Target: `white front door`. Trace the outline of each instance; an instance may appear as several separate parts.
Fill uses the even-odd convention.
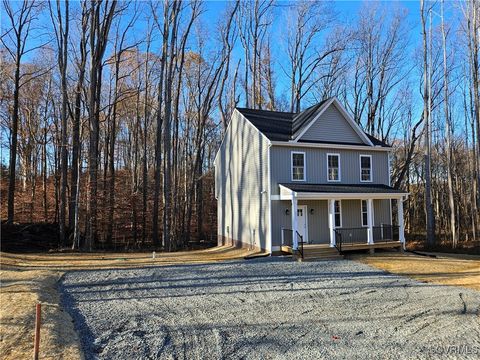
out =
[[[303,240],[303,242],[307,243],[308,241],[308,232],[307,211],[307,206],[305,205],[299,205],[297,209],[297,229],[298,233],[302,236]]]

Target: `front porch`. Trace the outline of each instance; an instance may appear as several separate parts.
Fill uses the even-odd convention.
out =
[[[403,249],[403,244],[399,239],[399,226],[386,226],[373,228],[374,238],[374,243],[368,243],[367,238],[367,228],[352,228],[334,229],[336,239],[334,247],[329,244],[325,244],[305,243],[299,233],[298,249],[294,249],[290,234],[292,233],[292,229],[282,229],[282,241],[281,252],[288,254],[294,254],[303,259],[327,259],[338,258],[338,255],[342,255],[349,251],[366,250],[374,251],[376,249],[396,248]]]
[[[343,258],[344,254],[350,251],[384,249],[389,248],[391,249],[396,248],[401,249],[403,244],[399,241],[386,241],[384,242],[377,242],[373,244],[361,243],[348,243],[341,246],[342,251],[338,246],[333,248],[328,244],[299,244],[299,248],[296,252],[291,245],[285,245],[281,246],[281,251],[282,253],[295,255],[304,260],[308,260],[312,259],[319,260],[326,259],[330,260]]]
[[[290,221],[281,225],[281,243],[280,250],[285,253],[298,254],[301,258],[328,257],[354,250],[372,250],[382,248],[404,248],[405,243],[403,217],[403,201],[407,194],[383,185],[376,186],[366,185],[337,186],[333,185],[298,184],[280,184],[280,203],[286,207],[285,214],[290,215]],[[396,224],[394,224],[392,212],[392,201],[396,202]]]

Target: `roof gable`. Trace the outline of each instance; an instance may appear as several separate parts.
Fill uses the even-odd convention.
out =
[[[241,108],[235,108],[239,113],[262,133],[271,141],[290,142],[294,143],[299,142],[334,144],[343,144],[367,146],[373,146],[390,147],[390,146],[371,136],[366,134],[353,119],[339,101],[335,98],[330,98],[310,107],[299,113],[283,112]]]
[[[297,135],[297,141],[329,141],[346,143],[351,144],[365,144],[366,142],[353,128],[349,122],[345,118],[334,104],[331,104],[318,116],[314,120],[310,122],[308,128],[304,129],[303,133]]]
[[[327,141],[340,143],[365,145],[374,146],[369,138],[351,117],[346,110],[336,98],[332,98],[317,110],[315,114],[308,123],[295,137],[294,141],[316,141],[323,142]]]

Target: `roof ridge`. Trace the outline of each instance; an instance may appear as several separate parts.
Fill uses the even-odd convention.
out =
[[[274,113],[289,114],[296,114],[298,113],[291,112],[279,111],[275,110],[257,109],[248,108],[240,107],[236,107],[237,110],[244,110],[260,112],[269,112]]]

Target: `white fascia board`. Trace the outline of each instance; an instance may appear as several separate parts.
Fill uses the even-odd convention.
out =
[[[299,200],[326,200],[330,199],[343,200],[355,200],[378,199],[401,199],[407,194],[403,193],[394,193],[396,194],[388,193],[312,193],[301,193],[301,192],[296,195]]]
[[[292,190],[282,185],[279,185],[280,191],[280,195],[279,199],[282,200],[291,200],[292,198],[297,196],[297,193],[292,191]]]
[[[350,150],[373,151],[378,151],[391,152],[394,150],[390,147],[372,146],[350,145],[338,144],[316,143],[308,143],[300,142],[300,143],[292,141],[271,141],[271,144],[275,146],[299,147],[304,148],[314,148],[333,149]]]

